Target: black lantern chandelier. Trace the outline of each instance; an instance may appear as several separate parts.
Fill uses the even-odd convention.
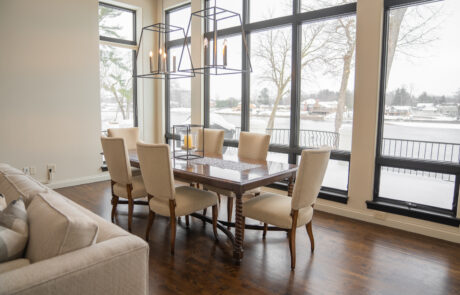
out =
[[[136,60],[138,58],[142,42],[147,42],[145,36],[149,33],[154,35],[149,41],[153,42],[149,53],[149,72],[134,76],[140,78],[165,79],[166,78],[172,79],[183,78],[189,78],[194,76],[194,72],[182,72],[178,70],[177,63],[177,57],[174,55],[169,57],[165,44],[168,39],[169,41],[169,34],[176,32],[182,32],[185,40],[181,55],[181,60],[185,48],[186,56],[191,62],[191,57],[190,52],[183,28],[171,25],[167,25],[163,23],[159,23],[144,27],[143,26],[141,33],[138,49],[136,53]],[[157,41],[155,45],[155,40]]]
[[[149,71],[146,73],[139,74],[133,77],[141,78],[162,79],[170,78],[168,79],[188,78],[196,76],[194,72],[180,72],[177,66],[177,58],[175,55],[169,56],[167,51],[166,42],[170,40],[170,34],[175,33],[180,35],[185,39],[180,59],[187,58],[189,63],[193,66],[190,52],[186,36],[183,28],[163,23],[155,24],[143,27],[142,29],[138,46],[136,53],[136,62],[140,51],[144,42],[152,50],[148,50],[149,64]],[[145,37],[151,34],[151,38]],[[163,10],[163,1],[162,3],[162,12]]]
[[[223,8],[217,7],[215,0],[213,6],[194,12],[191,14],[187,29],[186,37],[191,28],[191,24],[194,18],[204,19],[207,25],[209,24],[213,31],[208,32],[203,35],[203,44],[204,62],[202,67],[194,67],[190,62],[191,68],[184,69],[182,65],[182,60],[186,55],[188,51],[186,40],[186,38],[182,49],[181,58],[179,64],[179,71],[196,74],[213,75],[218,75],[237,74],[245,72],[252,72],[252,68],[250,60],[246,37],[243,26],[240,14]],[[228,46],[227,39],[221,40],[220,44],[218,38],[219,22],[230,19],[234,19],[238,22],[241,29],[242,42],[244,46],[243,50],[243,54],[246,54],[247,60],[246,67],[235,66],[228,63],[228,54],[229,50]],[[211,56],[208,62],[208,54]]]

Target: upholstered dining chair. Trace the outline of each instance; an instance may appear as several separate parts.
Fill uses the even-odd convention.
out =
[[[251,161],[266,161],[267,156],[270,142],[270,135],[257,133],[245,132],[241,132],[239,137],[238,154],[238,158],[242,160]],[[227,191],[210,186],[204,186],[205,189],[213,191],[217,193],[219,198],[223,195],[228,197],[227,204],[227,219],[230,224],[232,218],[233,206],[235,195],[233,192]],[[243,197],[245,200],[255,196],[259,195],[261,191],[260,188],[258,188],[245,192]]]
[[[107,133],[108,137],[120,137],[124,139],[125,141],[126,146],[128,150],[134,150],[137,148],[136,145],[139,140],[139,131],[138,127],[134,127],[130,128],[111,128],[107,129]]]
[[[151,228],[154,220],[155,214],[170,217],[170,232],[171,254],[174,254],[175,239],[176,231],[176,217],[185,216],[208,207],[212,207],[212,219],[214,235],[217,241],[217,219],[218,211],[217,202],[217,197],[214,193],[187,186],[183,186],[175,187],[173,173],[171,165],[169,145],[163,144],[150,144],[138,143],[137,148],[140,166],[148,195],[150,210],[148,223],[146,233],[146,240],[148,241]]]
[[[128,204],[128,229],[131,233],[132,225],[132,219],[135,199],[143,198],[147,196],[143,181],[141,176],[133,176],[130,167],[129,158],[125,142],[123,138],[113,137],[101,137],[101,141],[104,154],[111,179],[112,205],[111,219],[113,223],[118,204]],[[127,201],[120,201],[119,198],[127,199]]]
[[[272,193],[263,193],[259,197],[251,199],[243,203],[243,219],[249,218],[264,222],[264,231],[263,236],[265,237],[268,223],[288,230],[291,259],[291,269],[295,269],[296,258],[295,241],[297,228],[305,225],[311,244],[311,251],[314,252],[314,239],[312,229],[313,208],[317,198],[327,167],[330,155],[330,148],[320,148],[322,149],[302,150],[301,161],[298,169],[292,197],[293,198]]]
[[[107,136],[110,137],[119,137],[124,139],[126,146],[128,150],[134,150],[136,149],[136,145],[139,140],[139,128],[137,127],[132,127],[130,128],[111,128],[107,129]],[[141,173],[139,168],[131,167],[132,175],[135,176],[140,176]]]

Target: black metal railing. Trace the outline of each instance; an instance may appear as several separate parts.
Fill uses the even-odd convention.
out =
[[[388,138],[383,138],[382,145],[382,150],[381,152],[382,156],[387,156],[422,160],[443,162],[460,163],[460,144],[444,142],[437,142]],[[445,174],[423,171],[389,167],[381,167],[386,171],[432,177],[448,181],[455,181],[455,176],[453,175]]]
[[[299,142],[300,146],[305,147],[311,147],[330,146],[337,149],[339,144],[339,134],[335,132],[301,129],[299,135]],[[289,145],[290,139],[290,129],[272,128],[274,129],[266,129],[266,133],[271,135],[271,144]],[[234,137],[233,139],[238,139],[241,130],[238,126],[235,130]]]

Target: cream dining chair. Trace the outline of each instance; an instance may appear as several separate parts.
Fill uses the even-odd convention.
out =
[[[129,159],[125,142],[123,138],[113,137],[101,137],[101,140],[103,151],[111,179],[112,201],[112,206],[111,219],[113,223],[118,204],[128,204],[128,229],[131,233],[133,211],[135,199],[146,197],[147,193],[141,176],[132,176]],[[127,201],[120,201],[119,198],[127,199]]]
[[[108,137],[120,137],[124,139],[125,141],[126,146],[128,150],[134,150],[137,148],[136,145],[139,140],[139,131],[138,127],[134,127],[130,128],[111,128],[107,129],[107,133]]]
[[[245,161],[254,161],[258,162],[262,161],[266,161],[267,156],[270,142],[270,135],[257,133],[245,132],[241,132],[239,137],[238,154],[238,159]],[[204,189],[210,190],[216,192],[220,199],[220,195],[228,196],[227,205],[227,219],[230,224],[232,218],[233,206],[235,195],[233,192],[224,190],[210,186],[205,186]],[[245,192],[243,198],[247,199],[259,195],[261,191],[260,188],[258,188]]]
[[[214,235],[217,241],[217,222],[218,208],[217,196],[213,193],[188,186],[182,186],[175,188],[173,173],[171,165],[169,145],[163,144],[150,144],[138,143],[137,146],[139,161],[145,185],[147,190],[150,208],[149,219],[146,232],[146,240],[149,241],[149,234],[154,220],[155,214],[170,217],[170,228],[171,232],[170,236],[171,250],[171,254],[174,254],[174,250],[176,230],[176,217],[188,215],[192,213],[212,206],[212,219]]]
[[[224,130],[219,129],[215,129],[203,128],[204,140],[204,149],[203,146],[202,133],[198,131],[197,142],[197,151],[204,151],[204,155],[215,157],[221,157],[223,152],[224,134]],[[190,181],[178,178],[174,179],[181,182],[186,183],[193,187],[196,185],[197,188],[201,188],[200,187],[199,183],[190,182]],[[187,214],[186,219],[186,225],[189,226],[189,217]],[[207,211],[207,207],[203,211],[203,215],[206,215]],[[219,203],[220,201],[220,195],[219,197]]]
[[[293,198],[272,193],[264,193],[257,197],[243,203],[243,220],[249,218],[264,222],[264,238],[267,230],[267,224],[271,224],[284,229],[288,229],[290,251],[291,255],[291,269],[295,269],[296,255],[295,245],[296,231],[297,227],[305,226],[311,242],[311,251],[314,252],[314,239],[312,231],[312,227],[313,207],[316,201],[327,167],[330,155],[330,148],[320,148],[322,149],[303,150],[300,163],[297,174],[292,197]]]
[[[116,137],[123,138],[125,142],[126,146],[128,150],[136,150],[136,145],[139,140],[139,128],[137,127],[132,127],[130,128],[111,128],[107,129],[107,136],[110,137]],[[131,167],[132,175],[135,176],[140,176],[141,173],[139,168]]]

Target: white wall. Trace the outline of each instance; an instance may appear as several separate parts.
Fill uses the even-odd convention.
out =
[[[46,165],[50,163],[57,165],[54,186],[92,181],[105,178],[99,169],[101,165],[100,126],[98,6],[98,0],[44,0],[38,1],[28,0],[0,0],[0,162],[9,163],[16,167],[35,166],[37,170],[36,178],[42,181],[46,180]],[[140,115],[142,116],[143,136],[147,140],[153,140],[153,84],[140,83],[139,87]],[[139,26],[152,23],[155,4],[153,0],[128,0],[130,4],[145,16]]]

